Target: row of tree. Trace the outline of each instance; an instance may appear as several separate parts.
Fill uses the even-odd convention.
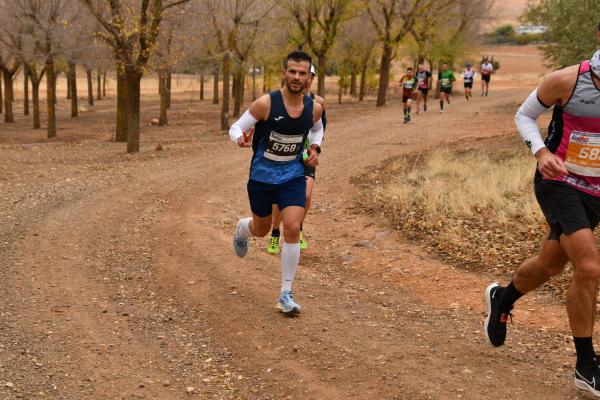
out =
[[[23,73],[25,86],[31,83],[34,128],[39,128],[39,86],[46,75],[47,137],[56,136],[56,75],[64,72],[68,81],[72,116],[77,117],[76,73],[78,65],[84,69],[88,78],[88,101],[93,102],[93,71],[97,81],[97,98],[101,98],[100,89],[107,70],[115,70],[117,86],[116,139],[127,143],[127,152],[139,152],[140,116],[140,84],[142,77],[151,70],[158,76],[161,102],[160,124],[166,124],[170,98],[170,76],[175,69],[200,74],[201,99],[204,95],[205,76],[213,75],[214,102],[221,102],[221,129],[228,129],[231,115],[240,115],[248,75],[252,75],[252,98],[257,97],[256,74],[262,73],[263,92],[278,85],[282,58],[292,49],[301,48],[314,55],[318,73],[317,92],[325,97],[325,78],[332,71],[338,75],[340,89],[349,88],[351,94],[363,99],[369,76],[378,75],[377,106],[385,106],[392,63],[401,56],[409,56],[413,63],[426,62],[432,68],[443,60],[452,61],[461,55],[480,30],[480,24],[488,18],[493,0],[141,0],[0,0],[0,53],[0,68],[3,77],[5,122],[12,121],[12,81],[20,69]]]

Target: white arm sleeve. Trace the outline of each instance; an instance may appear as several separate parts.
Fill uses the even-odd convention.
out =
[[[249,131],[258,121],[247,109],[244,114],[230,127],[229,133],[231,140],[236,144],[238,140],[243,134],[243,132]]]
[[[528,97],[518,110],[515,116],[515,122],[518,130],[525,143],[530,149],[533,154],[545,147],[544,141],[542,138],[541,133],[536,121],[539,116],[549,108],[540,102],[537,95],[537,87]]]
[[[309,139],[310,145],[315,144],[320,147],[323,139],[324,133],[322,121],[320,118],[313,126],[310,130],[309,135]]]

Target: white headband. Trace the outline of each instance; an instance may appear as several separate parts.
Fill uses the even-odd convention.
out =
[[[596,76],[600,76],[600,50],[599,50],[594,53],[594,54],[591,60],[590,61],[590,65],[591,69]]]

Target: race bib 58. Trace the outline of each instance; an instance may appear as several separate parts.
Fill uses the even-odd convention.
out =
[[[570,137],[564,163],[568,171],[579,175],[591,177],[600,177],[600,133],[596,133],[572,131]]]

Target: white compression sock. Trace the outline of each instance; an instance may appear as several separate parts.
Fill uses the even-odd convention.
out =
[[[249,226],[249,224],[252,220],[251,216],[247,218],[242,218],[238,223],[239,235],[241,239],[246,240],[253,236],[251,232]]]
[[[291,291],[293,282],[297,269],[300,257],[300,247],[299,243],[288,243],[284,242],[282,247],[281,256],[282,287],[281,291],[287,290]]]

